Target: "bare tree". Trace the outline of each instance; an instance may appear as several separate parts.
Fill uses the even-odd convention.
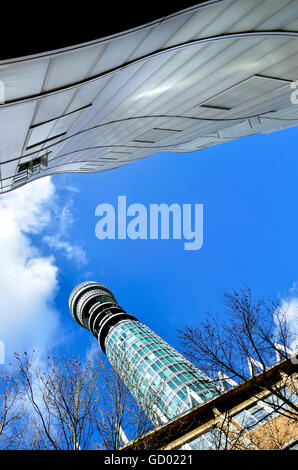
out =
[[[270,398],[262,398],[263,402],[268,405],[268,414],[276,412],[296,421],[298,409],[297,402],[297,380],[291,375],[287,376],[282,389],[267,379],[267,367],[276,363],[276,357],[283,360],[288,356],[287,352],[295,341],[295,332],[287,318],[287,311],[280,303],[262,299],[254,299],[251,291],[247,286],[238,290],[224,293],[224,316],[207,314],[198,326],[189,327],[179,330],[179,336],[185,355],[213,380],[217,381],[219,372],[238,382],[247,380],[254,381],[256,396],[263,391],[270,391]],[[255,380],[256,375],[261,372],[262,380]],[[291,390],[290,394],[284,391]]]
[[[101,438],[101,444],[104,449],[111,450],[119,449],[130,441],[133,449],[137,449],[140,438],[153,427],[149,417],[151,413],[150,404],[144,409],[144,402],[142,407],[138,404],[132,394],[136,390],[129,390],[125,384],[123,379],[128,377],[131,372],[128,366],[121,365],[122,374],[121,378],[114,369],[108,364],[101,362],[105,372],[103,375],[103,386],[105,391],[94,419],[98,431]]]
[[[25,418],[26,414],[22,402],[19,398],[19,390],[20,388],[18,378],[11,370],[9,366],[4,366],[0,370],[0,449],[4,450],[11,449],[17,449],[21,447],[26,427],[25,424]]]
[[[29,354],[15,354],[16,369],[19,378],[17,394],[19,400],[28,413],[28,421],[29,425],[23,443],[24,448],[41,450],[45,449],[64,450],[77,450],[90,448],[105,449],[117,449],[131,441],[133,448],[137,448],[139,439],[153,426],[149,418],[150,411],[148,406],[146,414],[138,404],[122,379],[108,363],[102,360],[98,354],[92,354],[85,362],[75,357],[71,358],[48,356],[46,360],[39,360],[34,353]],[[16,400],[9,405],[14,409]],[[10,381],[6,388],[12,387]],[[125,376],[125,368],[122,371]]]
[[[95,430],[93,418],[94,412],[100,399],[99,379],[102,372],[99,364],[90,359],[85,361],[75,358],[70,359],[62,358],[48,357],[46,363],[42,365],[38,364],[34,358],[25,352],[23,356],[16,355],[16,360],[22,383],[22,392],[25,399],[32,409],[31,417],[32,433],[30,442],[27,446],[35,449],[78,450],[89,446]]]

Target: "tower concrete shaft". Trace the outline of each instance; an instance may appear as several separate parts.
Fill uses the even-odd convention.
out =
[[[196,405],[210,399],[218,393],[218,388],[199,370],[166,342],[135,317],[125,312],[123,308],[119,306],[112,292],[102,284],[90,281],[79,284],[71,293],[69,303],[71,313],[75,320],[83,327],[89,330],[97,339],[102,349],[137,401],[154,424],[161,424],[186,411]]]

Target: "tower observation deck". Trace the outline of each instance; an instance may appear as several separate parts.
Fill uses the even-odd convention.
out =
[[[110,362],[138,402],[155,425],[164,423],[198,404],[208,400],[219,393],[217,387],[199,370],[166,342],[139,320],[126,312],[117,302],[112,292],[102,284],[90,281],[82,283],[75,287],[69,298],[69,308],[74,319],[83,327],[89,330],[97,339],[102,349],[106,354]]]

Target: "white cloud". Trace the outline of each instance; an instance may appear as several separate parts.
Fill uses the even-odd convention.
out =
[[[57,289],[57,274],[58,270],[53,257],[43,257],[38,250],[32,243],[29,237],[30,234],[39,234],[51,220],[51,205],[54,195],[54,186],[49,178],[43,178],[5,195],[0,196],[0,247],[1,257],[0,280],[0,300],[1,304],[0,317],[0,340],[5,342],[6,356],[13,351],[19,351],[33,347],[41,351],[47,349],[56,337],[59,326],[59,315],[52,305],[53,299]]]
[[[62,241],[58,235],[52,236],[45,236],[44,241],[52,248],[56,250],[61,250],[65,256],[69,259],[73,260],[80,266],[87,263],[85,251],[78,246],[70,244],[68,241]]]
[[[87,259],[85,251],[79,246],[68,241],[67,239],[69,235],[70,228],[74,222],[72,212],[73,200],[69,198],[62,209],[58,205],[56,208],[56,216],[55,233],[51,235],[47,235],[43,237],[44,242],[51,248],[57,251],[59,251],[67,258],[74,261],[79,267],[87,263]],[[69,191],[74,192],[74,189],[68,189]]]
[[[298,283],[294,282],[288,293],[281,298],[280,305],[280,311],[284,315],[288,325],[291,332],[291,342],[290,347],[294,352],[298,351]]]
[[[81,192],[80,191],[79,189],[71,185],[66,185],[65,188],[67,190],[70,192],[77,193]]]

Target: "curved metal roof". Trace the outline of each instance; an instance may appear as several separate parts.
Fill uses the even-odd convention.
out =
[[[68,172],[98,172],[112,169],[159,152],[189,152],[199,150],[244,136],[260,133],[266,133],[298,125],[298,106],[291,100],[293,83],[298,77],[298,0],[210,0],[162,19],[123,33],[61,50],[0,62],[0,99],[3,92],[0,116],[0,192],[6,192],[42,176]]]

